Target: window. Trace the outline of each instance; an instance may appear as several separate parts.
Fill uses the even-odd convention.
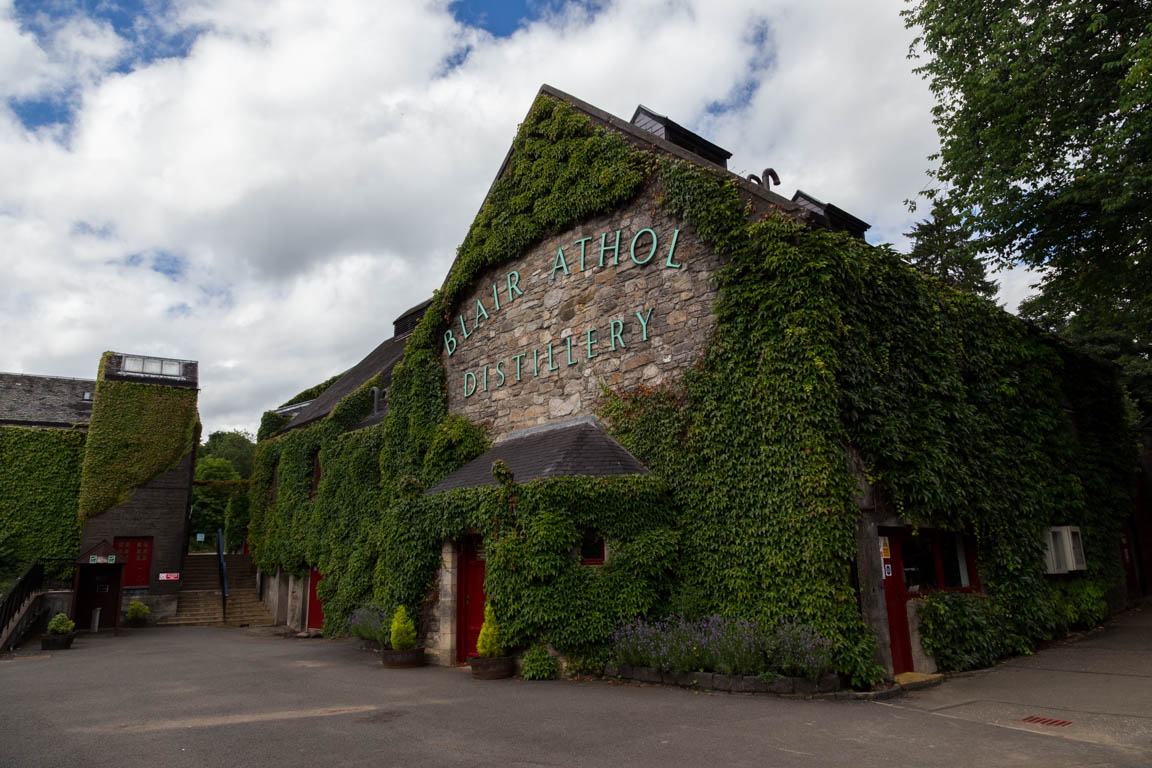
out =
[[[181,364],[177,361],[164,360],[166,361],[162,361],[162,374],[168,376],[182,376]]]
[[[142,373],[144,370],[144,359],[140,357],[124,357],[122,369],[126,372]]]
[[[978,586],[974,571],[973,546],[970,539],[961,534],[930,529],[921,529],[915,533],[910,531],[900,537],[903,566],[903,578],[907,592],[913,595],[944,589],[966,590]]]
[[[605,538],[593,529],[586,529],[583,534],[580,545],[580,559],[582,564],[587,565],[601,565],[605,562],[606,549]]]
[[[159,375],[175,377],[181,377],[183,373],[183,366],[180,361],[138,356],[124,356],[121,370],[126,373],[140,373],[150,375]]]

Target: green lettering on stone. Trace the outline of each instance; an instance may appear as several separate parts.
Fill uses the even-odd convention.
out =
[[[449,357],[452,355],[457,345],[454,335],[451,329],[447,329],[444,334],[445,348]]]
[[[489,316],[481,300],[477,298],[476,302],[474,331],[479,326],[481,313],[486,321],[489,317]]]
[[[577,364],[577,362],[574,358],[572,352],[572,337],[571,335],[565,338],[567,351],[567,361],[569,366]]]
[[[618,341],[621,348],[626,347],[622,339],[622,332],[624,324],[622,320],[612,320],[610,324],[610,336],[611,350],[616,351]]]
[[[517,271],[510,271],[507,276],[507,284],[508,300],[512,302],[514,290],[517,295],[523,295],[523,291],[518,286],[519,275]]]
[[[550,277],[550,281],[554,281],[556,271],[562,269],[566,276],[570,274],[564,255],[563,250],[561,245],[558,249],[554,266]]]
[[[521,360],[525,355],[527,353],[520,353],[516,355],[512,358],[516,361],[516,381],[521,381]]]
[[[610,249],[606,247],[606,243],[607,233],[602,234],[599,259],[599,266],[604,267],[604,258],[606,250],[611,250],[613,255],[613,265],[618,265],[618,255],[620,236],[620,230],[616,230],[615,235],[615,243]]]
[[[467,330],[461,313],[458,317],[464,339],[467,339],[470,335]]]
[[[648,263],[654,255],[657,249],[657,236],[653,229],[642,229],[636,234],[632,240],[630,250],[631,259],[638,265],[642,265]],[[639,239],[644,233],[649,233],[652,238],[651,248],[647,258],[641,260],[637,258],[636,251],[636,246]]]
[[[585,270],[586,243],[590,241],[592,237],[585,237],[574,242],[580,246],[580,272],[586,271]]]
[[[679,268],[683,265],[673,261],[674,252],[678,241],[679,229],[675,229],[674,232],[671,244],[668,253],[665,266],[667,268]]]
[[[505,380],[505,375],[502,370],[502,367],[505,361],[500,359],[496,365],[496,371],[500,378],[500,382],[495,386],[500,387],[504,386]]]
[[[647,327],[649,319],[653,310],[649,308],[643,317],[638,311],[636,315],[641,324],[642,330],[642,341],[648,341],[647,331]]]
[[[464,374],[464,384],[465,398],[470,397],[476,391],[476,378],[474,372],[469,371]],[[471,381],[471,389],[469,389],[469,381]]]
[[[593,352],[592,346],[598,343],[598,342],[595,336],[597,332],[597,328],[591,328],[586,331],[587,357],[590,361],[600,354]]]
[[[553,365],[553,346],[550,341],[548,344],[548,371],[558,370],[559,366],[557,365]]]

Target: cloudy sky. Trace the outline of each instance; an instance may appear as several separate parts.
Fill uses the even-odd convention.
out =
[[[356,362],[392,331],[392,319],[437,288],[539,86],[546,82],[627,119],[641,102],[733,152],[730,168],[745,175],[774,166],[787,196],[798,187],[873,224],[867,239],[906,250],[905,233],[916,219],[902,203],[925,186],[926,157],[937,148],[927,85],[913,74],[898,0],[628,0],[597,3],[344,0],[0,0],[0,371],[93,378],[101,351],[108,349],[200,360],[204,430],[254,429],[262,411]],[[1001,299],[1011,310],[1028,291],[1026,275],[1001,274]]]

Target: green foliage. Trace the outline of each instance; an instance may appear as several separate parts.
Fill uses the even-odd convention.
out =
[[[47,634],[59,635],[72,633],[75,628],[75,622],[70,619],[65,613],[61,612],[56,614],[49,622],[47,626]]]
[[[228,460],[232,465],[239,477],[246,480],[250,475],[252,470],[256,446],[251,434],[241,430],[219,431],[211,433],[206,442],[202,445],[198,455],[202,457],[222,458]]]
[[[135,600],[130,602],[126,610],[125,615],[128,620],[142,620],[147,618],[150,614],[150,609],[147,605],[140,601]]]
[[[559,669],[556,659],[550,654],[544,644],[535,644],[524,654],[521,671],[522,678],[526,680],[552,680],[558,677]]]
[[[1108,607],[1105,595],[1107,585],[1095,580],[1084,578],[1074,578],[1056,582],[1053,586],[1053,594],[1058,621],[1062,627],[1073,629],[1087,629],[1097,626],[1107,617]]]
[[[382,647],[387,648],[391,637],[391,619],[387,611],[373,604],[365,604],[353,611],[348,620],[348,631],[353,636],[368,641],[374,641],[380,643]]]
[[[278,414],[273,411],[266,411],[262,415],[260,424],[257,433],[257,441],[259,442],[272,437],[287,425],[291,420],[291,416]]]
[[[987,279],[985,266],[979,257],[973,242],[974,236],[970,228],[952,216],[944,206],[937,204],[933,206],[932,218],[915,224],[912,231],[904,234],[912,240],[912,247],[907,257],[908,262],[917,268],[940,279],[946,286],[976,294],[988,299],[994,299],[998,290],[998,284]]]
[[[225,527],[227,507],[232,496],[244,489],[244,484],[229,459],[208,456],[197,459],[192,492],[191,534],[205,533],[207,540],[214,541],[216,531]]]
[[[1147,254],[1152,231],[1152,114],[1152,29],[1147,2],[1098,3],[1091,0],[912,1],[904,21],[918,32],[911,53],[924,55],[917,71],[927,79],[938,102],[933,114],[941,142],[933,194],[981,235],[981,249],[996,254],[1002,263],[1021,263],[1044,270],[1041,292],[1061,317],[1134,313],[1134,325],[1143,329],[1144,357],[1150,353],[1146,329],[1152,326],[1152,275]]]
[[[104,380],[102,372],[96,389],[83,464],[79,503],[80,518],[86,520],[124,502],[138,486],[175,466],[198,442],[199,423],[196,407],[197,389],[129,382]]]
[[[225,545],[228,551],[234,551],[241,548],[248,534],[249,516],[249,499],[246,486],[229,497],[224,516],[224,523]]]
[[[80,526],[77,514],[77,503],[86,436],[82,430],[41,429],[6,426],[0,429],[0,542],[0,570],[6,570],[8,576],[16,576],[32,561],[38,559],[74,559],[78,553]]]
[[[391,641],[391,648],[397,650],[409,650],[415,647],[417,637],[416,628],[405,607],[402,605],[397,608],[392,618],[390,635]]]
[[[504,648],[499,627],[491,604],[486,604],[482,628],[477,641],[477,652],[481,658],[492,658],[502,656]]]
[[[925,651],[933,656],[942,670],[959,671],[990,666],[999,659],[1013,653],[1023,639],[1016,635],[1018,628],[1006,614],[1000,602],[986,595],[958,592],[941,591],[922,598],[919,614],[921,638]]]

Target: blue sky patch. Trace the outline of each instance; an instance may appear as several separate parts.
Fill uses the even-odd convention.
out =
[[[450,5],[450,11],[459,23],[483,29],[497,37],[509,37],[520,28],[544,15],[562,10],[565,6],[575,5],[594,15],[604,3],[600,0],[457,0]]]
[[[181,255],[162,250],[155,252],[152,258],[150,268],[154,271],[164,275],[177,282],[187,273],[187,260]]]

